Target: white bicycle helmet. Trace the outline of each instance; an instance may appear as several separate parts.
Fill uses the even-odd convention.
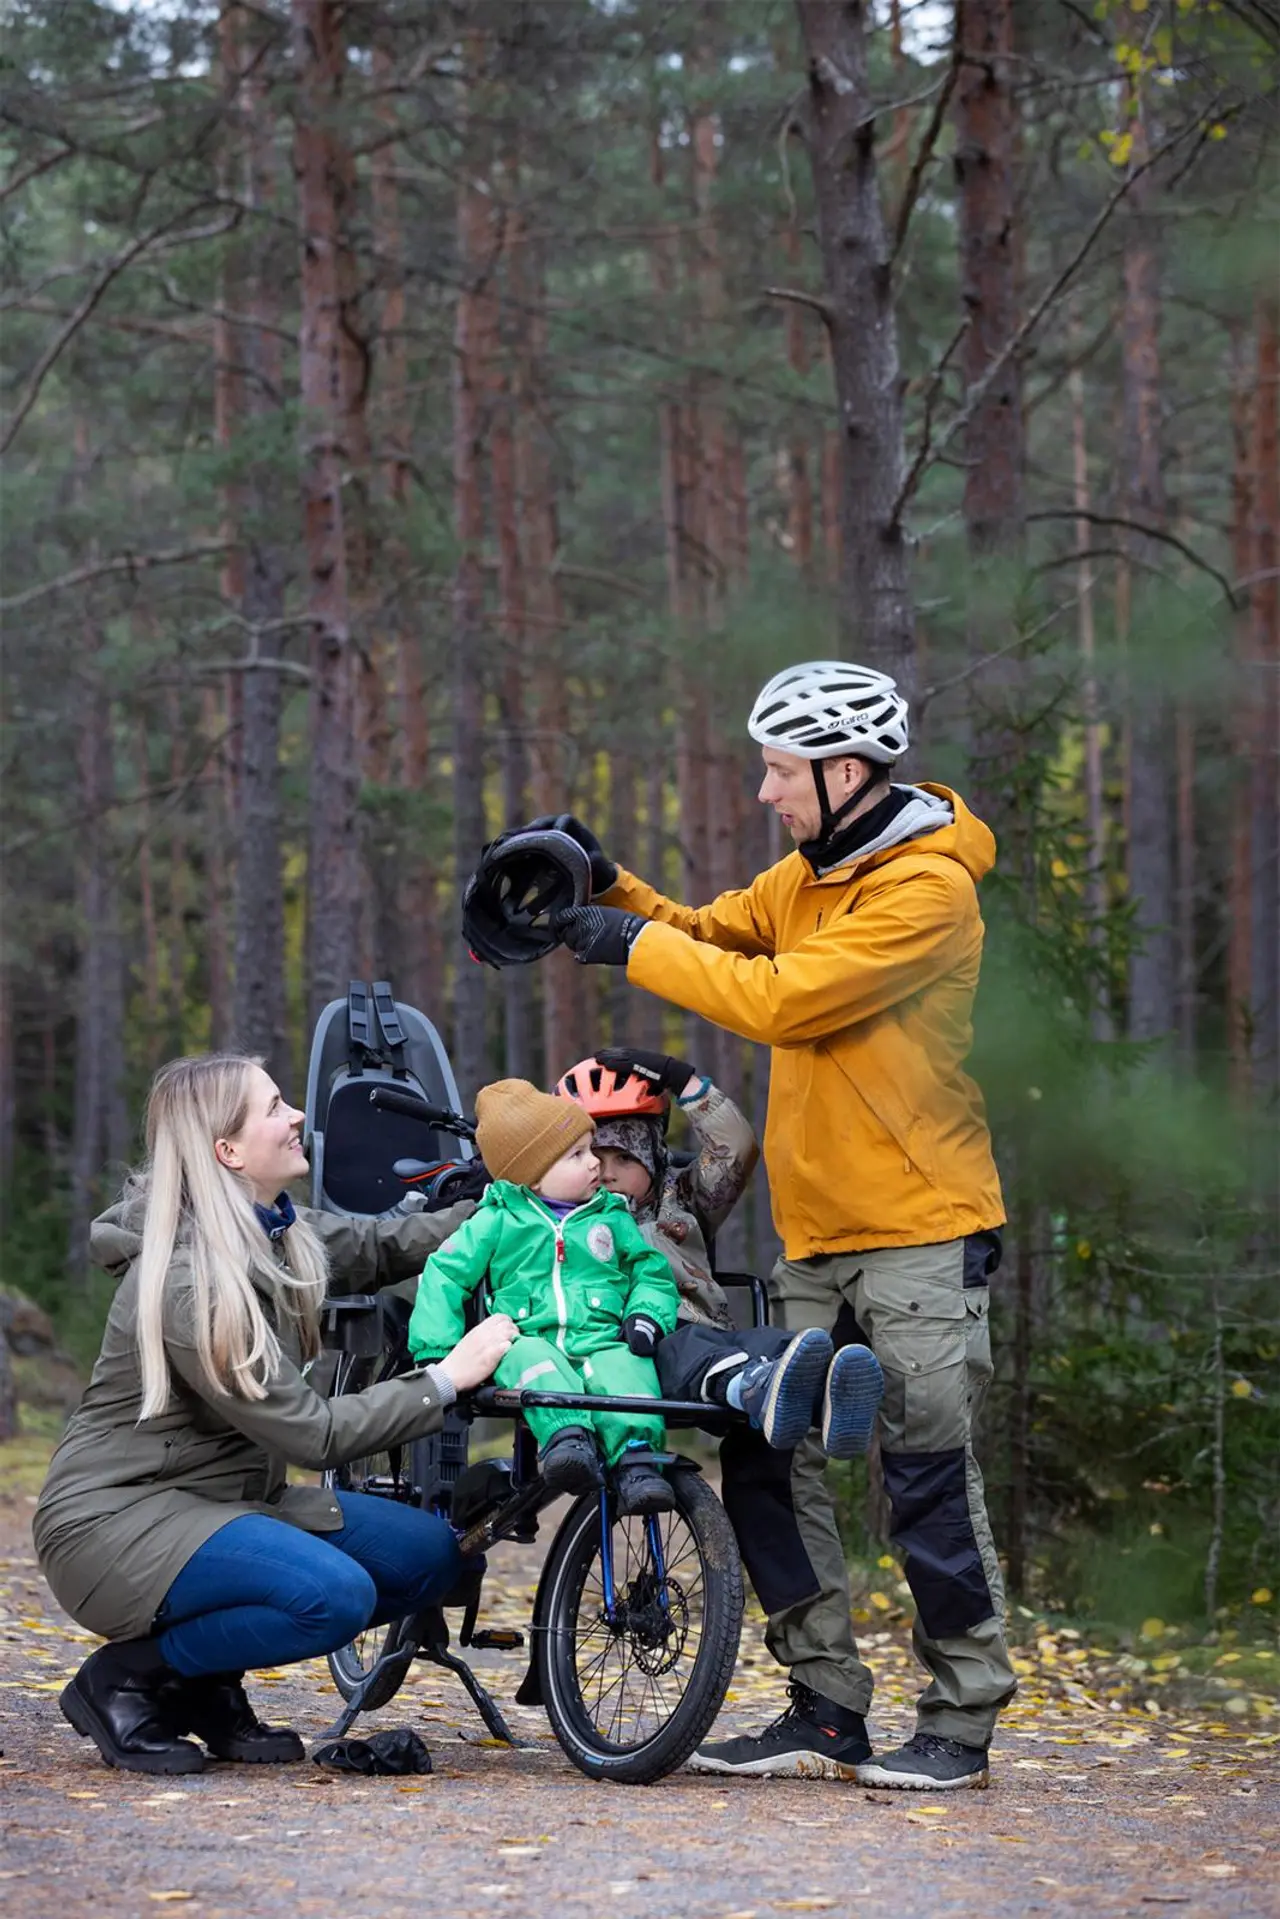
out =
[[[892,678],[876,670],[839,661],[815,661],[792,666],[776,674],[760,692],[748,720],[748,732],[755,742],[814,761],[850,753],[884,766],[891,766],[906,752],[909,744],[908,707]]]

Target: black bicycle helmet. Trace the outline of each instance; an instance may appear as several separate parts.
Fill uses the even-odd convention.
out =
[[[463,935],[474,957],[497,968],[539,960],[561,943],[551,928],[551,919],[559,910],[588,902],[591,895],[590,859],[578,841],[557,827],[508,830],[488,845],[463,894],[462,917]]]

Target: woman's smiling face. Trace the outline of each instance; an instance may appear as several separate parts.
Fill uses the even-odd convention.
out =
[[[287,1104],[271,1077],[257,1065],[248,1069],[247,1108],[245,1121],[234,1138],[218,1139],[213,1146],[220,1163],[246,1178],[258,1203],[270,1205],[282,1189],[309,1171],[309,1164],[300,1139],[305,1115]]]

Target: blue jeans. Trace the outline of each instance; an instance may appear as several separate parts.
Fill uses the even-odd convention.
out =
[[[462,1559],[450,1525],[435,1515],[369,1495],[337,1493],[345,1524],[337,1531],[315,1536],[267,1515],[244,1515],[229,1522],[197,1549],[172,1584],[156,1616],[155,1629],[165,1662],[188,1678],[282,1665],[337,1650],[363,1630],[440,1602],[456,1582]]]

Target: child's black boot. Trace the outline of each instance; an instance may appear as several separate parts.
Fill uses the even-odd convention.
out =
[[[625,1456],[615,1469],[618,1516],[641,1516],[675,1510],[676,1501],[671,1486],[653,1464],[644,1460],[629,1460]]]
[[[601,1489],[603,1477],[594,1440],[586,1428],[574,1426],[559,1429],[541,1450],[538,1459],[541,1476],[547,1489],[555,1493],[580,1494]]]

